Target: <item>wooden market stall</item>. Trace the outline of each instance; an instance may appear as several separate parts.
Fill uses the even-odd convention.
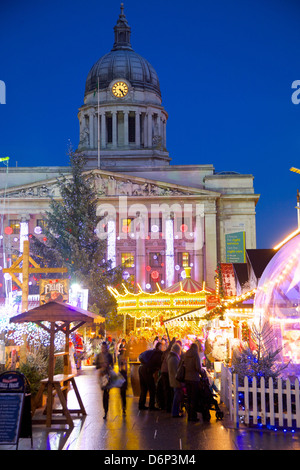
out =
[[[63,303],[53,301],[24,312],[11,318],[10,322],[17,323],[33,322],[47,331],[50,335],[50,347],[48,369],[48,377],[41,381],[40,388],[35,403],[37,403],[46,388],[47,392],[46,419],[42,421],[50,428],[53,421],[52,417],[54,413],[62,413],[65,417],[64,424],[68,424],[71,428],[74,426],[71,413],[87,415],[77,387],[75,379],[75,374],[70,374],[69,349],[69,338],[71,334],[83,325],[95,321],[105,321],[105,319],[91,312]],[[54,369],[55,355],[54,346],[55,334],[60,331],[65,334],[64,369],[64,374],[54,375]],[[62,393],[68,388],[71,383],[73,387],[79,404],[79,409],[75,410],[68,410],[66,393]],[[56,392],[63,409],[53,409],[53,393]],[[35,404],[32,411],[32,415],[34,415],[36,408]],[[61,424],[61,421],[56,420],[55,423]]]

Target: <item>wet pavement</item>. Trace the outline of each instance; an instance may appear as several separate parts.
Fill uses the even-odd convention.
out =
[[[107,419],[103,419],[102,397],[97,372],[94,367],[84,367],[75,379],[88,416],[78,418],[74,414],[74,428],[69,430],[67,426],[62,425],[47,429],[45,425],[33,425],[33,445],[31,449],[31,440],[26,438],[20,438],[18,450],[79,450],[132,451],[136,450],[151,451],[168,451],[179,452],[205,450],[300,450],[300,431],[292,432],[261,430],[255,430],[244,427],[235,429],[229,419],[228,411],[223,408],[225,418],[221,421],[216,420],[215,412],[211,410],[211,419],[209,423],[203,421],[199,413],[200,422],[188,422],[186,417],[177,419],[172,418],[170,414],[164,411],[138,411],[138,397],[133,396],[130,384],[127,391],[127,411],[124,417],[122,413],[120,393],[119,389],[111,389],[110,394],[110,401]],[[78,402],[72,389],[68,395],[68,408],[77,408]],[[15,450],[17,446],[1,446],[0,450]],[[34,418],[42,411],[39,409]]]

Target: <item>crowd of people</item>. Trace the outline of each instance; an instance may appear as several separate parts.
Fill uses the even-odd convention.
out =
[[[138,358],[140,362],[139,371],[140,393],[138,404],[139,410],[164,410],[174,418],[179,418],[187,416],[188,421],[198,421],[198,413],[202,413],[203,420],[210,421],[210,409],[214,403],[218,410],[217,402],[213,394],[218,391],[214,383],[213,378],[206,370],[203,363],[205,359],[200,341],[196,340],[183,349],[182,342],[174,337],[170,342],[165,336],[161,338],[156,337],[152,345],[143,351]],[[128,358],[128,344],[125,339],[121,339],[117,342],[107,341],[102,342],[101,351],[96,358],[96,366],[100,373],[100,378],[105,378],[117,363],[119,373],[123,378],[122,386],[119,385],[123,414],[126,414],[126,401]],[[103,397],[104,419],[106,419],[109,405],[109,392],[114,385],[110,383],[102,387]],[[178,370],[184,368],[184,377],[179,378]],[[150,403],[146,404],[148,392]]]

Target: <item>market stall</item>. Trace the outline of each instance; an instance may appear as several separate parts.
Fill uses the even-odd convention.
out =
[[[97,319],[99,322],[99,316],[93,313],[80,308],[57,302],[51,301],[33,309],[24,312],[11,318],[11,323],[17,323],[34,322],[50,334],[50,347],[48,367],[48,377],[41,381],[40,389],[36,398],[37,403],[44,390],[47,390],[46,420],[43,420],[49,428],[53,421],[51,416],[55,413],[62,413],[65,417],[64,424],[65,422],[71,427],[73,427],[72,412],[85,415],[86,413],[78,390],[76,385],[75,374],[70,373],[69,352],[69,339],[71,334],[86,323],[92,322]],[[64,353],[65,361],[64,374],[54,375],[54,366],[55,358],[54,343],[55,335],[59,330],[65,334],[65,349]],[[66,394],[62,392],[68,388],[70,383],[72,384],[78,400],[79,406],[79,410],[69,410],[67,406]],[[62,409],[53,410],[53,392],[56,392],[61,403]],[[32,414],[34,416],[35,409],[35,405]]]

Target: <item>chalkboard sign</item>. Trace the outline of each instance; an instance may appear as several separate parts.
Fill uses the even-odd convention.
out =
[[[28,391],[29,385],[25,376],[17,371],[11,371],[0,374],[0,445],[5,445],[9,444],[18,446],[18,441],[20,437],[31,437],[31,444],[32,442],[32,434],[31,411],[30,403],[31,397]]]
[[[21,420],[23,410],[24,400],[24,393],[0,393],[0,444],[2,445],[9,444],[13,444],[17,446],[20,432]]]
[[[10,372],[5,372],[0,374],[0,392],[25,393],[26,383],[25,385],[25,380],[26,380],[24,375],[16,371],[8,371]]]

